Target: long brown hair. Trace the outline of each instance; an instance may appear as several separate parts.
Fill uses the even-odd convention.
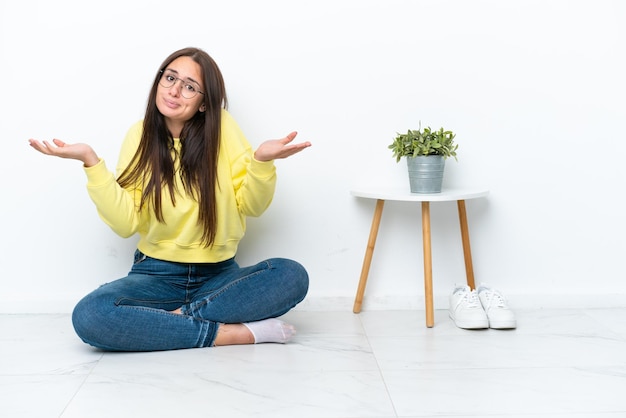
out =
[[[214,60],[203,50],[196,48],[184,48],[173,53],[164,60],[155,76],[149,96],[143,126],[143,133],[136,153],[130,163],[117,180],[121,187],[140,186],[142,190],[139,210],[150,204],[159,223],[165,223],[162,208],[162,188],[167,188],[173,205],[175,205],[175,176],[180,175],[184,190],[187,194],[197,200],[199,207],[199,215],[198,222],[203,230],[202,243],[208,247],[212,245],[215,238],[217,221],[216,217],[215,192],[218,185],[217,172],[221,119],[221,110],[227,108],[227,98],[222,74]],[[180,156],[180,174],[175,171],[174,141],[172,135],[167,128],[164,117],[156,107],[156,93],[162,72],[172,61],[183,56],[190,57],[200,65],[205,92],[203,103],[207,110],[203,112],[199,111],[185,123],[180,135],[181,147]]]

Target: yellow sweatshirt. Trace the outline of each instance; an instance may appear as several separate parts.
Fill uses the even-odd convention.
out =
[[[218,185],[216,194],[217,210],[217,232],[213,246],[206,248],[201,243],[202,231],[198,223],[198,203],[185,194],[179,176],[176,180],[177,192],[174,207],[167,190],[163,190],[162,205],[165,223],[158,222],[148,205],[138,212],[141,189],[121,189],[116,179],[129,163],[138,148],[143,128],[141,120],[130,128],[122,145],[115,176],[107,168],[103,159],[94,166],[85,168],[88,193],[95,204],[101,218],[114,232],[123,237],[139,234],[138,249],[148,256],[163,260],[188,263],[209,263],[222,261],[233,257],[245,232],[247,216],[259,216],[267,209],[273,198],[276,182],[276,170],[273,161],[261,162],[254,159],[252,149],[236,122],[227,111],[223,109],[218,167]],[[175,147],[180,150],[180,141],[175,138]]]

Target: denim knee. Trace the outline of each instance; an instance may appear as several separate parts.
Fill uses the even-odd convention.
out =
[[[113,302],[108,303],[100,301],[102,298],[92,293],[80,300],[74,308],[72,314],[72,324],[77,335],[86,343],[95,347],[107,350],[114,350],[114,348],[108,345],[106,341],[108,330],[106,330],[107,318],[114,307]]]
[[[308,273],[302,264],[290,259],[280,258],[275,258],[267,261],[273,266],[271,267],[279,269],[283,272],[283,277],[288,280],[294,301],[294,305],[302,301],[306,296],[309,286],[309,277]]]

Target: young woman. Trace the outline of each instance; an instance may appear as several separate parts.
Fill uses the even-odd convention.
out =
[[[186,48],[175,52],[165,59],[154,78],[144,119],[130,128],[122,145],[115,177],[88,144],[69,144],[57,139],[49,141],[28,140],[31,146],[43,154],[82,161],[87,178],[87,189],[103,221],[122,237],[138,234],[140,238],[129,275],[106,284],[84,297],[75,307],[72,317],[74,328],[83,341],[100,349],[115,351],[148,351],[270,342],[286,343],[295,332],[293,327],[277,318],[303,300],[308,290],[308,273],[298,262],[281,258],[269,259],[249,267],[240,267],[234,260],[239,242],[244,235],[247,216],[260,216],[272,201],[276,180],[274,160],[288,157],[310,146],[309,142],[293,144],[296,131],[281,139],[265,141],[254,151],[227,110],[227,97],[221,72],[212,58],[200,48]]]

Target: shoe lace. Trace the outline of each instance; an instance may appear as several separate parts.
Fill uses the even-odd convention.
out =
[[[502,295],[498,292],[489,290],[486,291],[486,298],[488,302],[488,307],[495,306],[493,307],[504,308],[506,307],[506,301]]]
[[[470,290],[472,291],[466,291],[461,300],[465,302],[467,307],[473,308],[478,307],[480,306],[480,302],[477,294],[475,290]]]

